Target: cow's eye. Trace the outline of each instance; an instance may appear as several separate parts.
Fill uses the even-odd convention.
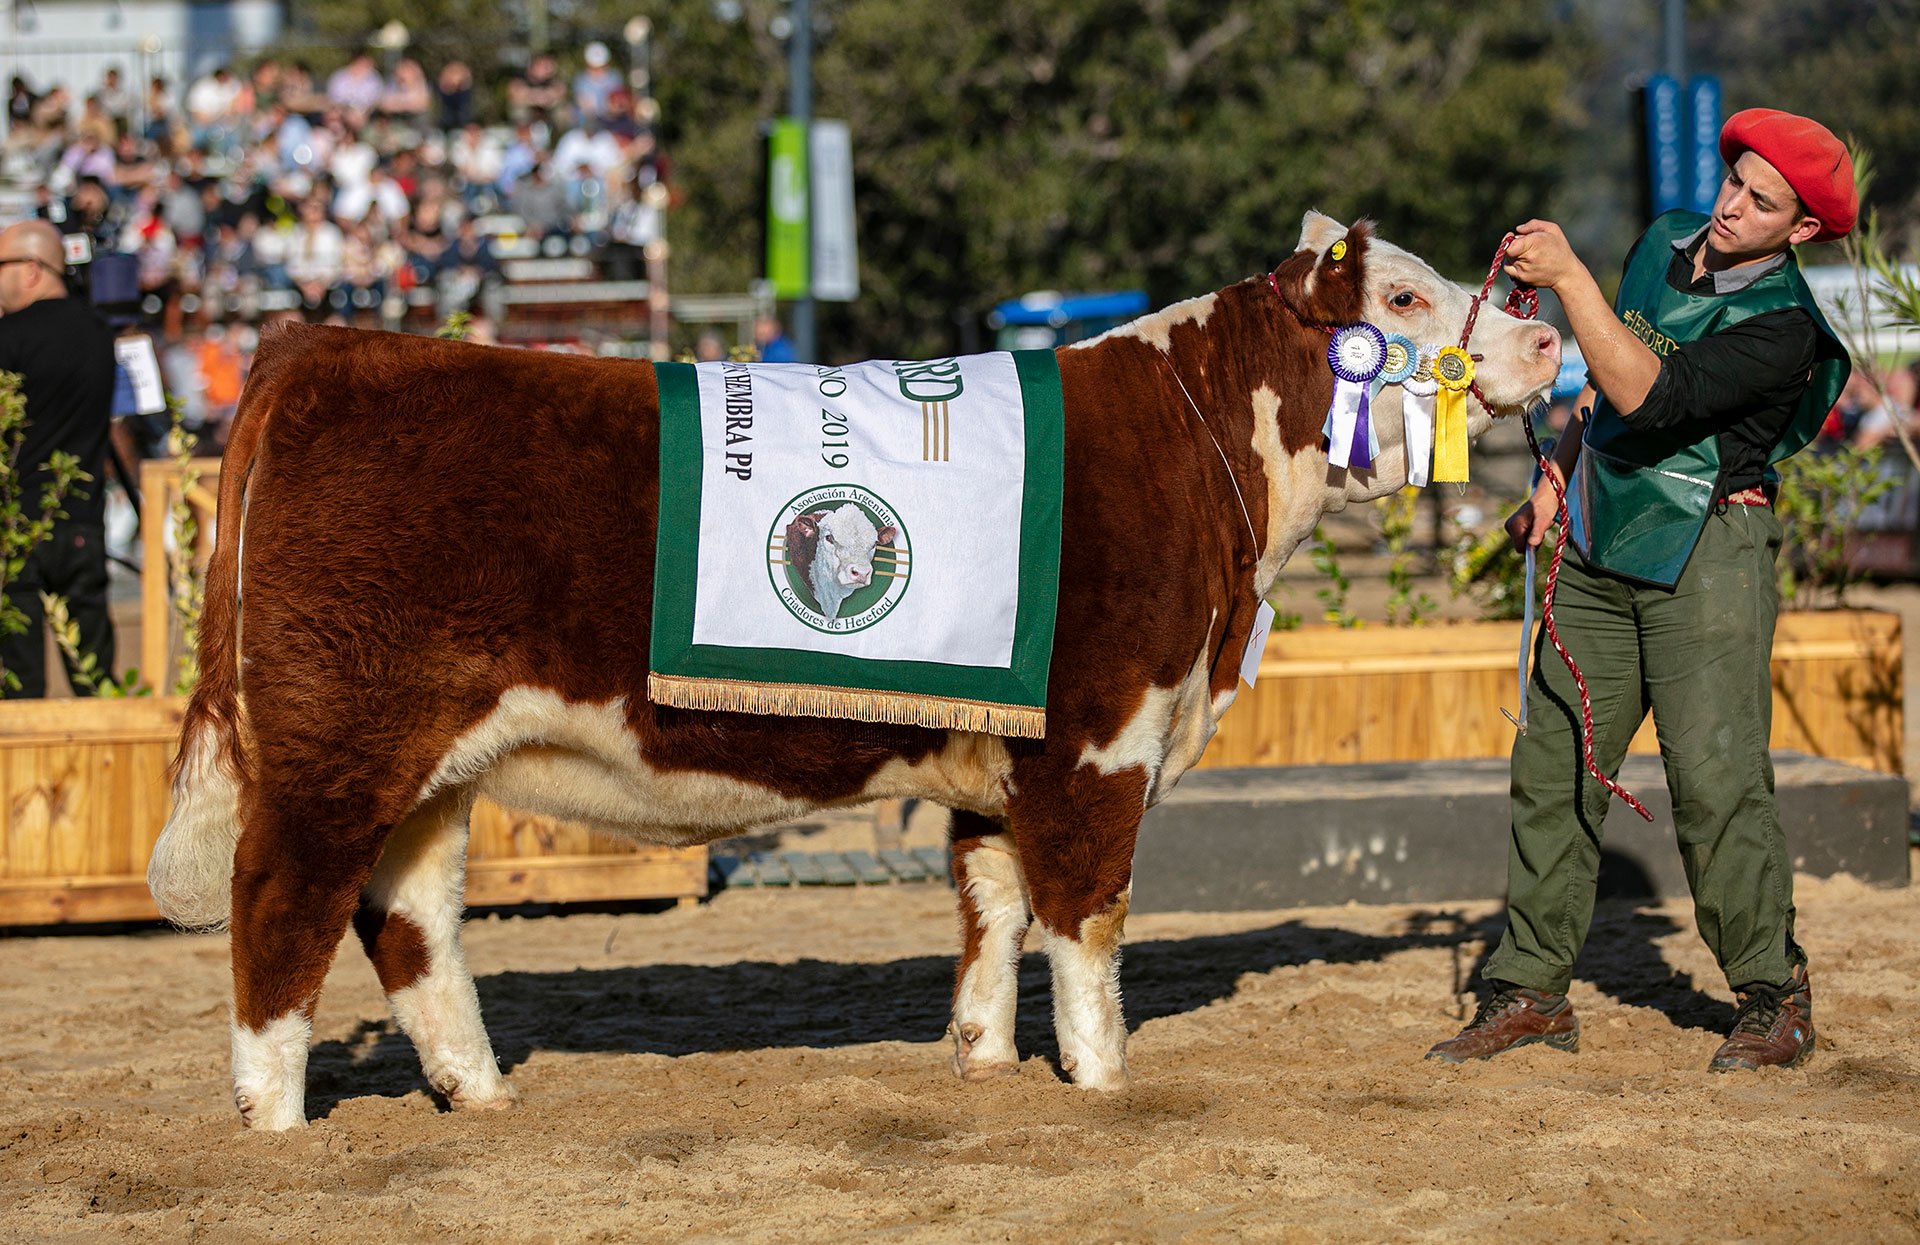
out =
[[[835,544],[837,543],[830,533],[823,533],[822,538],[829,544]]]
[[[1391,306],[1397,309],[1405,310],[1411,308],[1417,300],[1416,296],[1410,291],[1403,290],[1394,295],[1390,301]]]

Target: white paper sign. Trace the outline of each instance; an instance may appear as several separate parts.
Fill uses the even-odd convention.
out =
[[[159,414],[167,408],[159,366],[151,338],[143,334],[119,337],[114,342],[116,362],[126,374],[132,388],[138,414]]]
[[[1250,688],[1254,686],[1266,645],[1275,617],[1273,606],[1263,600],[1259,606],[1240,665],[1240,678]]]

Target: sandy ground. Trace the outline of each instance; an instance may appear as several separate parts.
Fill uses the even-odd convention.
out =
[[[1425,1047],[1457,1028],[1464,981],[1497,925],[1494,905],[1141,916],[1130,922],[1124,974],[1135,1088],[1113,1096],[1077,1091],[1056,1076],[1044,956],[1032,955],[1021,972],[1020,1075],[977,1087],[951,1077],[942,1033],[957,936],[950,892],[933,885],[826,892],[730,892],[697,909],[473,920],[466,939],[498,1054],[525,1098],[516,1112],[474,1115],[441,1112],[355,947],[340,956],[319,1009],[306,1131],[245,1135],[227,1100],[225,939],[163,932],[0,940],[0,1237],[505,1240],[1451,1240],[1488,1233],[1527,1240],[1913,1240],[1920,1235],[1920,1037],[1920,893],[1801,878],[1801,928],[1814,958],[1820,1053],[1801,1071],[1717,1077],[1702,1070],[1732,1008],[1682,904],[1604,904],[1573,995],[1586,1027],[1577,1056],[1536,1049],[1460,1069],[1422,1062]]]

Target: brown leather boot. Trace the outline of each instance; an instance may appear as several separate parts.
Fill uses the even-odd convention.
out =
[[[1812,1056],[1815,1048],[1815,1033],[1811,1017],[1811,991],[1805,966],[1796,966],[1789,983],[1780,987],[1757,985],[1738,992],[1739,1006],[1732,1032],[1708,1064],[1711,1071],[1754,1070],[1764,1066],[1798,1067]]]
[[[1512,1048],[1540,1041],[1559,1050],[1577,1051],[1580,1025],[1567,997],[1493,980],[1494,992],[1480,1006],[1472,1021],[1454,1038],[1433,1046],[1425,1058],[1454,1063],[1491,1057]]]

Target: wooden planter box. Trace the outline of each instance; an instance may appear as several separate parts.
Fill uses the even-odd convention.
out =
[[[183,697],[115,700],[0,701],[0,926],[156,918],[143,873],[171,805],[166,770],[177,744]],[[466,898],[471,905],[697,897],[707,894],[707,850],[641,847],[579,827],[521,814],[481,801],[473,813]]]
[[[1517,712],[1516,663],[1520,638],[1519,623],[1455,623],[1413,628],[1365,627],[1351,630],[1316,626],[1271,635],[1254,689],[1242,688],[1200,764],[1204,766],[1287,765],[1508,755],[1515,729],[1500,710]],[[1890,773],[1903,772],[1902,636],[1899,616],[1870,610],[1781,614],[1772,657],[1773,702],[1772,747],[1795,749]],[[1632,751],[1657,752],[1651,717],[1633,741]]]

